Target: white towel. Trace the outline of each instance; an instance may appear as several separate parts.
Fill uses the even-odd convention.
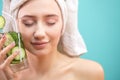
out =
[[[67,55],[72,56],[78,56],[82,54],[87,52],[86,46],[82,37],[80,33],[79,34],[78,25],[78,0],[56,0],[56,1],[58,4],[60,6],[63,17],[64,26],[62,32],[63,33],[61,38],[60,40],[59,47],[57,48],[61,48],[59,50],[66,53]],[[3,16],[4,16],[6,20],[6,24],[4,30],[5,31],[16,31],[15,27],[12,26],[15,26],[17,27],[16,21],[14,20],[16,20],[16,16],[19,9],[21,5],[27,1],[28,0],[3,0]]]

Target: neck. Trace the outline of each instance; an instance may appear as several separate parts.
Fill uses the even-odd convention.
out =
[[[38,56],[34,55],[30,53],[28,53],[28,61],[30,70],[31,70],[38,74],[38,73],[43,74],[44,74],[50,70],[55,64],[57,60],[59,52],[55,51],[57,52],[54,52],[49,54]]]

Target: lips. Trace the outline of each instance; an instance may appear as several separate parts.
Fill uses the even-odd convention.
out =
[[[46,47],[48,43],[48,41],[44,41],[42,42],[33,42],[31,43],[34,48],[37,49],[42,49]]]

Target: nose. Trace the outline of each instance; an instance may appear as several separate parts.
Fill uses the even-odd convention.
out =
[[[45,33],[45,29],[43,25],[39,23],[36,28],[36,29],[34,33],[34,38],[36,39],[40,39],[44,38],[46,34]]]

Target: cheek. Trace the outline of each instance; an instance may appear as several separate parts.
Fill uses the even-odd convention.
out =
[[[53,35],[55,36],[53,37],[56,37],[61,36],[62,32],[62,21],[61,20],[57,22],[56,25],[49,29],[50,32],[49,33]]]
[[[27,43],[30,39],[32,34],[31,30],[26,29],[22,27],[19,28],[19,29],[23,40],[24,44],[28,44]]]
[[[30,37],[31,36],[24,32],[21,32],[23,42],[25,46],[29,44],[28,43],[30,39],[29,40]]]
[[[49,30],[49,35],[50,35],[52,40],[54,40],[55,44],[58,43],[62,33],[61,32],[61,27],[54,29],[50,31]]]

